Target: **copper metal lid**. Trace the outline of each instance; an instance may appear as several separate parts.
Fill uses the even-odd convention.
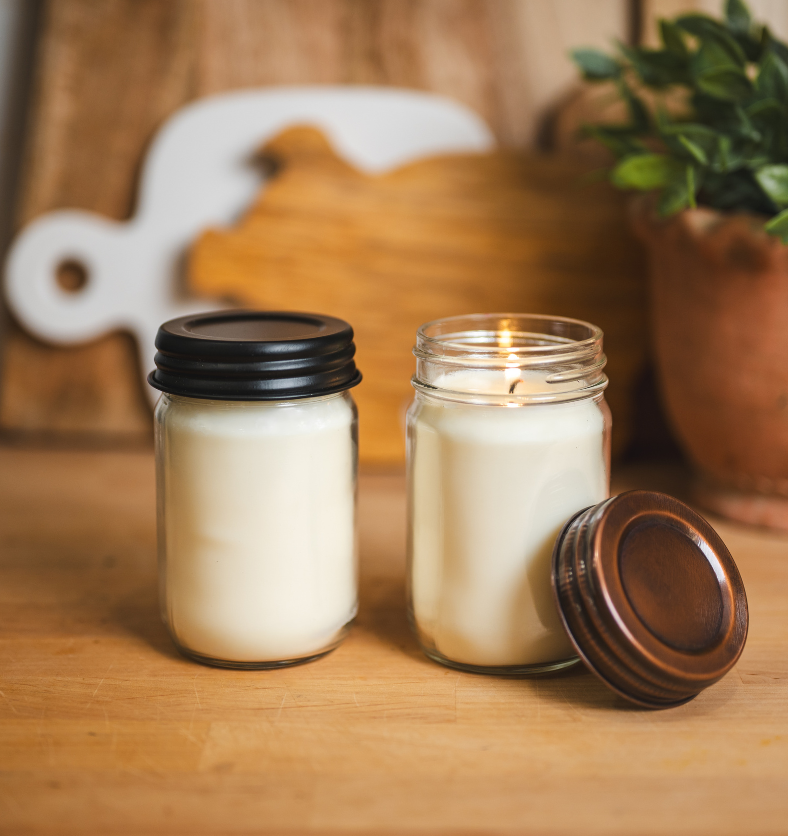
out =
[[[665,494],[632,490],[579,513],[569,521],[557,539],[553,555],[552,579],[555,598],[564,624],[579,655],[599,678],[626,699],[647,707],[668,707],[684,703],[724,676],[740,656],[746,640],[748,625],[747,601],[741,577],[729,551],[711,526],[688,506]]]

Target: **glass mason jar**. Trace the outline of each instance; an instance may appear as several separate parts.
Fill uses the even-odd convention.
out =
[[[409,617],[424,651],[432,659],[455,668],[484,673],[516,675],[562,669],[578,660],[562,625],[551,589],[551,558],[555,539],[570,516],[608,497],[611,420],[603,395],[607,384],[601,330],[590,324],[566,318],[512,314],[492,314],[448,318],[424,324],[417,333],[415,398],[407,414],[408,472],[408,583]]]
[[[225,312],[165,322],[157,337],[157,369],[149,380],[163,392],[155,409],[161,614],[177,647],[187,656],[208,664],[239,668],[269,668],[309,661],[334,649],[345,636],[357,611],[356,488],[357,456],[357,410],[347,389],[361,380],[353,362],[352,329],[340,320],[310,315]]]

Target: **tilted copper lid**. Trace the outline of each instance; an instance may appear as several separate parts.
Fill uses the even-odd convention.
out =
[[[722,540],[703,518],[679,501],[665,494],[643,491],[629,491],[578,513],[569,521],[557,539],[553,555],[553,589],[562,620],[579,655],[599,678],[626,699],[647,707],[671,707],[687,701],[725,675],[743,651],[748,629],[748,611],[744,587],[738,569]]]

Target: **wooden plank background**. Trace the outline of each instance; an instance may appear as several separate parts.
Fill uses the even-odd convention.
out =
[[[44,9],[19,220],[20,225],[44,212],[65,206],[87,209],[121,220],[133,210],[137,171],[147,142],[169,113],[196,97],[244,86],[291,83],[371,83],[429,90],[458,99],[482,114],[505,147],[531,146],[541,113],[574,82],[574,70],[564,54],[569,45],[580,42],[604,43],[612,36],[623,37],[627,26],[623,0],[437,0],[60,0],[52,0]],[[141,386],[131,337],[116,333],[87,346],[56,348],[39,343],[14,326],[6,332],[0,424],[6,431],[129,439],[149,436],[150,412]]]
[[[20,226],[45,211],[68,207],[88,209],[119,220],[133,213],[137,174],[148,141],[170,113],[193,98],[240,87],[273,84],[333,83],[397,85],[441,93],[469,105],[487,120],[504,148],[533,148],[546,116],[572,96],[576,75],[565,51],[578,44],[606,46],[615,38],[629,39],[633,21],[642,21],[644,39],[653,38],[652,18],[692,7],[715,11],[718,3],[705,0],[339,0],[47,0],[41,16],[34,85],[17,222]],[[58,349],[36,341],[11,322],[4,332],[0,428],[7,433],[108,442],[150,439],[150,408],[143,391],[131,336],[117,333],[85,346]],[[752,8],[784,35],[788,26],[788,5],[782,0],[753,0]]]

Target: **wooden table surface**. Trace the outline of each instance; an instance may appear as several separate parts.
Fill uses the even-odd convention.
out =
[[[684,707],[658,712],[629,708],[584,670],[550,678],[511,680],[457,673],[426,660],[408,630],[404,606],[404,484],[397,475],[367,475],[361,484],[362,604],[358,621],[346,643],[327,658],[305,666],[270,672],[238,672],[202,667],[177,655],[157,615],[153,461],[149,453],[27,451],[0,448],[0,833],[132,833],[375,832],[593,834],[709,833],[764,834],[788,832],[788,537],[714,521],[742,570],[750,602],[751,632],[742,660],[724,680]],[[651,486],[659,474],[627,472],[616,487]]]

